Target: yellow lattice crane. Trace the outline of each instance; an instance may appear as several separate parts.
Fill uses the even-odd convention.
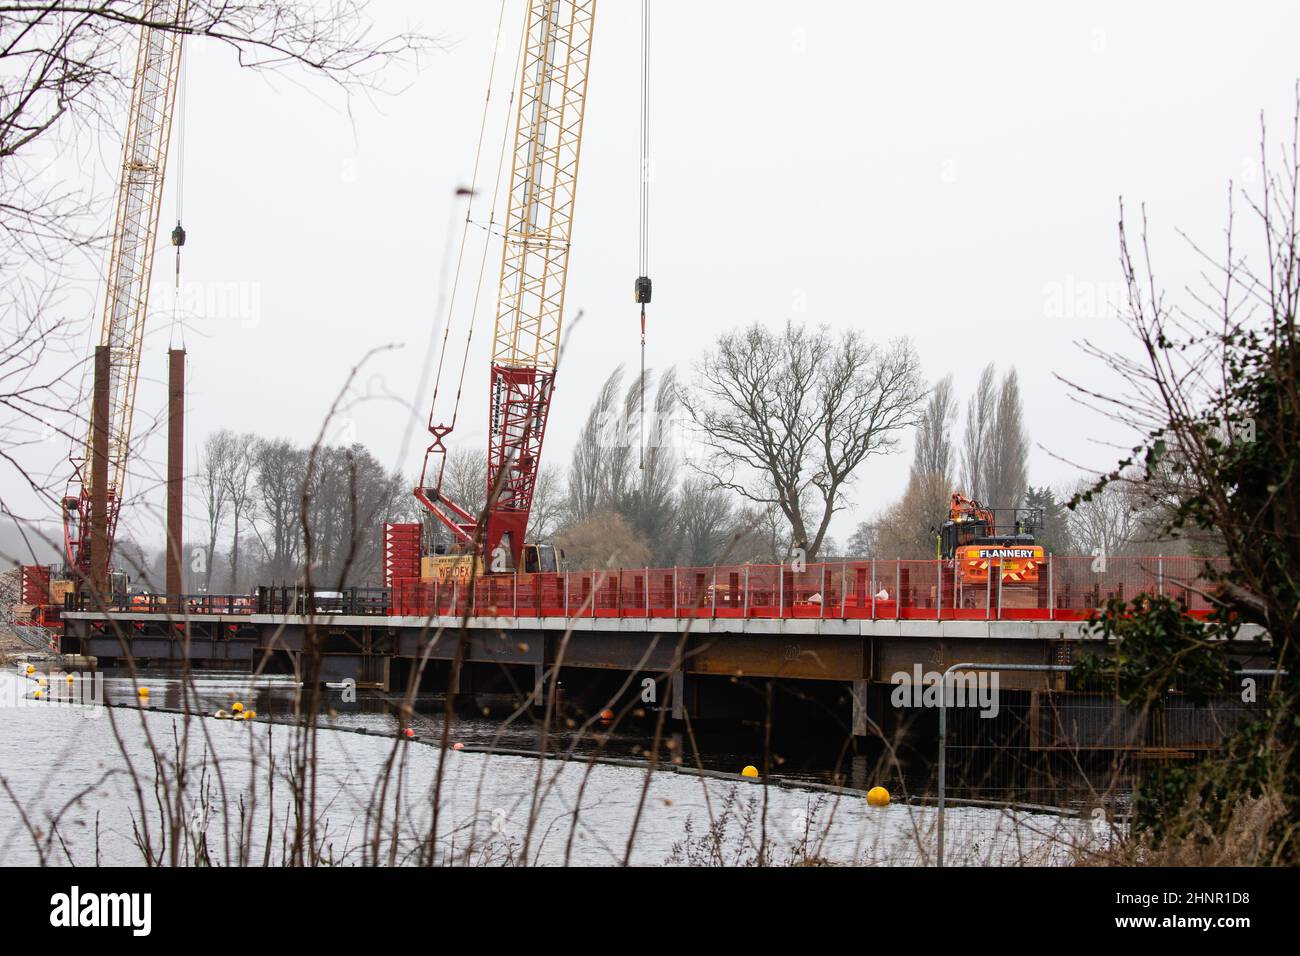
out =
[[[143,0],[141,16],[142,23],[124,143],[122,169],[117,192],[115,222],[99,344],[108,349],[107,480],[106,546],[111,549],[126,476],[141,349],[182,47],[182,32],[153,24],[184,24],[190,0]],[[89,466],[97,424],[93,410],[88,417],[84,451],[71,457],[74,473],[63,501],[65,540],[70,570],[87,577],[92,571],[90,531],[94,481]],[[108,568],[108,553],[94,558],[102,570]],[[172,240],[178,244],[185,239],[179,227]]]
[[[523,559],[524,544],[558,360],[596,0],[532,0],[529,6],[518,94],[509,192],[491,362],[487,484],[489,497],[484,528],[479,530],[477,518],[441,492],[444,439],[454,426],[429,422],[432,437],[416,496],[465,546],[481,540],[484,555],[494,556],[489,570],[544,570]]]

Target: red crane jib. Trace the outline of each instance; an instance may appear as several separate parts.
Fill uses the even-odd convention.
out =
[[[443,471],[440,463],[434,477],[432,463],[445,461],[444,439],[452,430],[450,425],[430,425],[434,441],[426,452],[425,467],[414,495],[462,544],[481,546],[489,572],[519,568],[532,502],[555,375],[554,370],[493,364],[490,379],[490,435],[488,456],[485,521],[481,542],[477,518],[441,490]],[[498,548],[504,546],[510,560],[508,566],[499,560]]]
[[[498,547],[506,543],[513,567],[519,567],[535,486],[555,375],[554,371],[494,364],[491,371],[490,397],[491,405],[487,485],[489,505],[486,511],[484,552],[490,562]]]

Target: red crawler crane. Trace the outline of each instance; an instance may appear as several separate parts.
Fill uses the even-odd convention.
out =
[[[554,546],[524,543],[557,368],[594,17],[595,0],[531,0],[526,26],[526,40],[518,91],[510,187],[491,362],[487,501],[483,522],[442,490],[446,437],[455,425],[430,422],[431,441],[415,496],[453,535],[456,553],[425,557],[421,578],[468,573],[477,555],[477,573],[557,571]]]

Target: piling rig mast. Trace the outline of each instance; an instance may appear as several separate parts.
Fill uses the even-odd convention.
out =
[[[182,45],[181,28],[190,0],[144,0],[140,16],[142,23],[123,150],[123,161],[116,202],[115,222],[99,344],[109,349],[107,437],[106,542],[111,551],[124,488],[141,350]],[[91,556],[91,515],[94,492],[90,465],[95,424],[93,411],[88,417],[84,451],[71,457],[74,472],[63,500],[63,520],[68,564],[74,576],[90,577],[93,562],[107,570],[109,554]],[[176,24],[175,29],[150,24]]]
[[[558,363],[558,359],[596,0],[532,0],[529,6],[515,121],[515,136],[491,361],[487,493],[484,527],[480,528],[478,518],[446,495],[441,488],[445,458],[444,440],[453,425],[429,423],[432,437],[415,497],[451,532],[457,543],[494,558],[488,570],[506,570],[498,555],[508,560],[508,569],[519,569]]]

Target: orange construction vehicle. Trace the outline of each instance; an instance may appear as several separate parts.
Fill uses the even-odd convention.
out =
[[[952,495],[949,519],[942,526],[939,537],[940,558],[947,560],[955,573],[955,579],[963,589],[988,586],[991,568],[1000,567],[1002,586],[1037,586],[1040,568],[1046,560],[1043,547],[1035,543],[1034,531],[1041,520],[1041,513],[1035,509],[992,509],[958,492]]]

